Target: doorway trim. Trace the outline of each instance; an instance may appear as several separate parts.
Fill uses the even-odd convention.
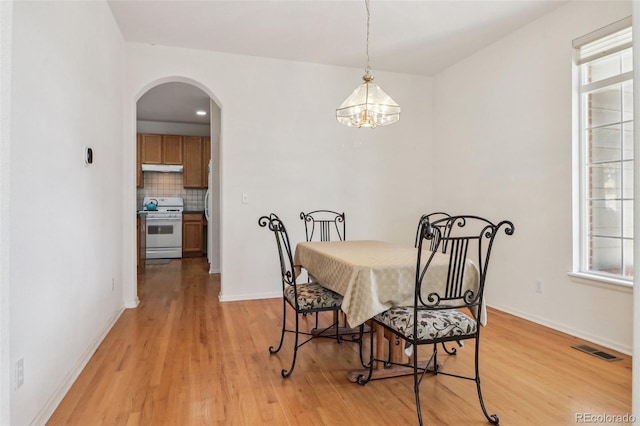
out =
[[[123,300],[125,308],[135,308],[140,304],[137,291],[136,242],[137,235],[136,230],[137,193],[136,178],[136,144],[137,102],[147,92],[157,86],[167,83],[176,82],[189,84],[202,90],[220,109],[219,148],[217,160],[213,165],[218,167],[219,176],[219,247],[223,247],[223,222],[221,201],[222,194],[223,169],[221,160],[223,140],[223,127],[222,123],[223,109],[222,104],[209,87],[198,81],[184,76],[167,76],[150,81],[138,88],[132,89],[133,97],[125,104],[124,113],[123,179],[123,248],[122,252],[123,278]],[[222,262],[220,258],[220,269],[222,269]],[[212,232],[211,226],[207,232]]]

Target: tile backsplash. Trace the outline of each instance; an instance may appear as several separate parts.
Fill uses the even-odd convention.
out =
[[[141,211],[144,197],[180,197],[184,199],[184,211],[204,211],[204,198],[206,189],[185,189],[183,186],[183,173],[148,172],[143,172],[144,188],[137,188],[137,209]]]

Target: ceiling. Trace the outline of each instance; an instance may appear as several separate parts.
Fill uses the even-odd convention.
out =
[[[160,85],[153,88],[144,94],[137,102],[137,120],[200,124],[210,124],[210,99],[208,95],[198,88],[186,83],[173,82]],[[206,116],[200,116],[195,113],[198,111],[206,111]]]
[[[109,0],[109,4],[125,41],[199,49],[365,69],[366,61],[366,9],[364,0],[292,0],[288,1],[270,0],[247,1],[243,0],[205,1],[173,0]],[[451,0],[445,1],[423,0],[370,0],[370,64],[373,76],[377,70],[432,76],[517,29],[564,4],[568,0]],[[174,104],[178,102],[176,87],[167,86]],[[185,101],[190,97],[184,94]]]

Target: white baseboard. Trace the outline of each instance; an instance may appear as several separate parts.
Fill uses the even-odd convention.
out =
[[[275,292],[256,294],[245,294],[229,295],[225,295],[219,294],[218,298],[220,302],[240,301],[247,300],[266,299],[277,298],[281,298],[283,295],[281,291]]]
[[[124,308],[130,309],[133,308],[137,308],[140,302],[139,297],[138,299],[137,295],[132,303],[126,302]]]
[[[537,316],[533,316],[513,309],[498,305],[491,305],[490,307],[513,315],[524,319],[544,326],[570,335],[602,346],[622,353],[628,355],[632,355],[632,349],[630,346],[622,345],[618,342],[609,340],[600,336],[594,335],[577,330],[571,328],[559,323],[553,322]],[[488,321],[489,326],[491,321],[489,316]]]
[[[69,390],[85,367],[104,339],[124,311],[125,307],[121,306],[114,314],[103,331],[87,349],[78,361],[76,365],[65,377],[62,382],[30,424],[33,425],[45,425]]]

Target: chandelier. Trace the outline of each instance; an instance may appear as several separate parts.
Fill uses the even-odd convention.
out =
[[[359,127],[374,127],[392,124],[399,120],[400,112],[400,106],[380,88],[377,84],[373,83],[373,77],[370,73],[371,69],[369,65],[369,59],[370,7],[369,0],[365,0],[365,4],[367,13],[366,36],[366,51],[367,63],[363,79],[364,83],[360,84],[355,90],[340,106],[336,111],[336,117],[338,122],[348,126]]]

